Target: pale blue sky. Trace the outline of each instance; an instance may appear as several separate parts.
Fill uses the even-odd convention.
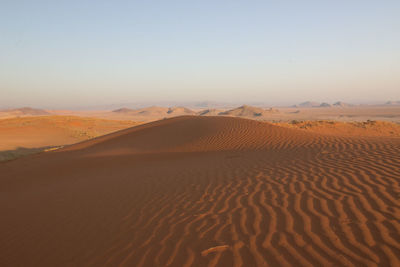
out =
[[[126,102],[175,100],[180,101],[210,100],[219,101],[258,101],[272,103],[295,103],[307,100],[328,101],[342,100],[352,102],[400,100],[400,0],[372,1],[187,1],[39,1],[0,0],[0,106],[68,107]]]

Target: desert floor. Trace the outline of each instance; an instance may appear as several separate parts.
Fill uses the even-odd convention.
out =
[[[183,116],[142,125],[55,150],[0,163],[0,210],[1,214],[0,265],[5,266],[286,266],[400,266],[400,137],[348,136],[338,133],[318,133],[290,127],[282,127],[265,122],[229,117]]]
[[[400,106],[366,106],[342,107],[320,108],[285,108],[277,109],[281,112],[269,116],[268,120],[273,121],[304,120],[331,120],[347,122],[374,120],[395,122],[400,123]]]

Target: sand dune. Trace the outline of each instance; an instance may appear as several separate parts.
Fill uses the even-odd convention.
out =
[[[197,113],[193,111],[188,108],[184,107],[172,107],[168,109],[167,113],[171,115],[179,116],[186,115],[193,115]]]
[[[43,150],[55,146],[60,146],[75,143],[136,125],[139,123],[128,121],[120,121],[70,116],[30,116],[28,117],[12,118],[0,120],[0,161]]]
[[[378,137],[345,137],[341,135],[324,135],[245,119],[229,117],[183,116],[142,125],[80,143],[55,151],[43,153],[0,164],[0,210],[1,214],[0,265],[5,266],[287,266],[400,266],[400,138]]]

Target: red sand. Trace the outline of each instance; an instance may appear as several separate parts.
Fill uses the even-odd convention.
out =
[[[400,139],[385,137],[347,137],[336,135],[323,135],[244,119],[223,117],[198,117],[184,116],[160,121],[135,127],[58,150],[29,156],[12,161],[0,163],[0,209],[1,215],[0,266],[9,266],[235,266],[400,266]]]

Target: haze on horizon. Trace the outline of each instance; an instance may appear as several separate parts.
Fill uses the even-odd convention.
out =
[[[282,104],[297,103],[308,100],[331,102],[340,100],[350,102],[374,102],[400,99],[400,2],[395,0],[381,1],[282,1],[273,3],[269,1],[201,1],[146,1],[6,1],[2,2],[0,13],[0,106],[68,107],[102,105],[117,103],[163,101],[200,101],[205,100],[238,102],[255,101]]]

